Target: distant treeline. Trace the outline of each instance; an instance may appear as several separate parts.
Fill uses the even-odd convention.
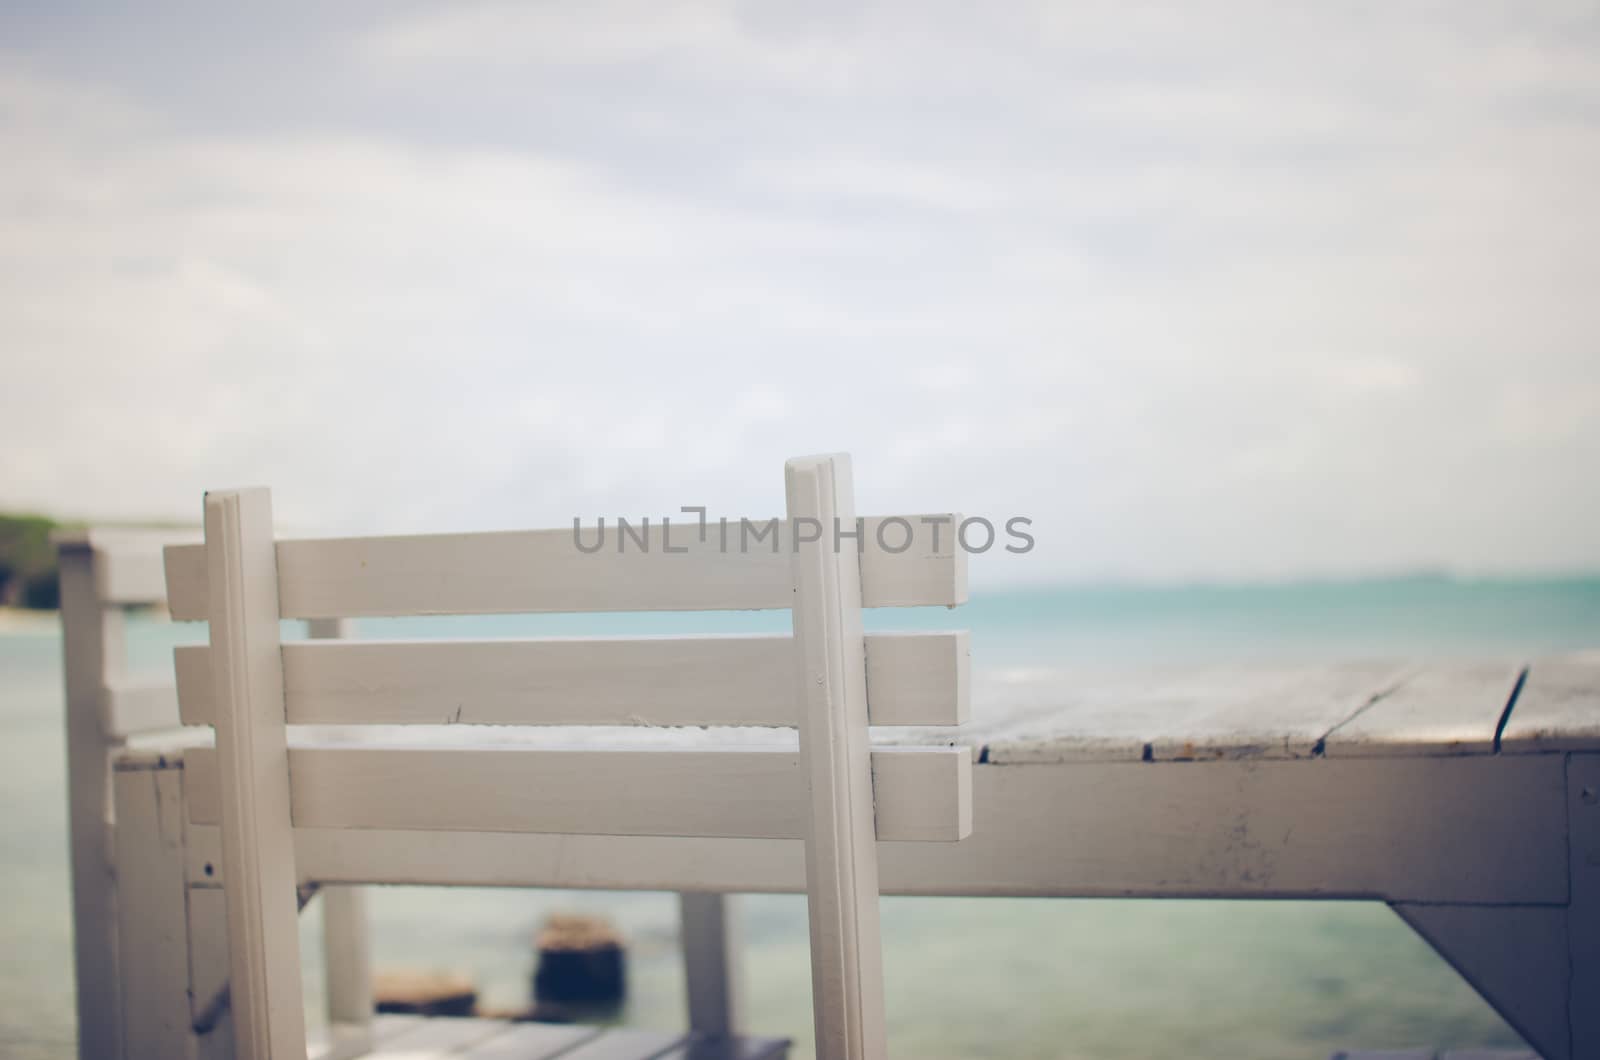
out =
[[[47,517],[33,514],[0,514],[0,605],[38,609],[53,609],[59,606],[59,587],[56,552],[50,541],[50,533],[62,525]]]

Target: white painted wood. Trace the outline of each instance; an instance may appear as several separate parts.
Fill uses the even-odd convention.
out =
[[[1567,1010],[1571,1019],[1571,1048],[1573,1057],[1600,1056],[1600,942],[1600,754],[1577,753],[1567,756],[1568,802],[1570,851],[1569,856],[1570,905],[1568,913],[1568,954],[1571,976]]]
[[[191,887],[221,887],[224,873],[223,869],[220,825],[198,825],[190,819],[187,824],[185,854],[187,879]],[[186,808],[191,804],[191,782],[186,779]],[[186,809],[186,816],[193,812]]]
[[[967,631],[928,633],[867,633],[865,647],[868,694],[868,721],[871,726],[950,726],[967,724],[971,719],[970,639]],[[792,661],[787,675],[792,681]]]
[[[173,649],[175,683],[174,690],[178,703],[180,723],[187,726],[215,725],[215,689],[208,645],[181,645]],[[286,655],[296,644],[282,644]]]
[[[690,1030],[704,1035],[727,1036],[739,1031],[740,985],[737,897],[713,892],[682,892],[679,896],[681,934]]]
[[[1501,750],[1507,753],[1545,752],[1563,750],[1600,751],[1600,657],[1589,655],[1534,660],[1528,668],[1528,674],[1502,735]]]
[[[513,725],[794,726],[797,720],[793,682],[793,641],[789,636],[679,636],[643,638],[302,642],[283,645],[287,719],[290,724],[466,724]],[[969,649],[965,632],[877,633],[867,638],[871,725],[959,725],[969,717],[967,667]],[[177,689],[185,725],[205,725],[214,721],[207,646],[176,648]]]
[[[988,761],[1000,764],[1133,761],[1189,761],[1308,758],[1315,756],[1328,733],[1398,685],[1411,667],[1391,662],[1357,662],[1319,665],[1212,665],[1068,670],[1041,668],[992,674],[979,684],[972,736],[986,747]]]
[[[1497,727],[1524,668],[1520,662],[1455,662],[1427,664],[1327,736],[1324,749],[1329,756],[1492,754]]]
[[[296,746],[289,751],[292,815],[297,828],[319,828],[495,831],[606,835],[648,835],[801,838],[806,830],[805,786],[799,756],[787,750],[638,751],[533,750],[493,747],[435,749],[334,745]],[[907,841],[955,842],[971,831],[970,805],[961,800],[970,790],[971,758],[967,748],[908,748],[877,751],[873,768],[881,777],[878,810],[882,836]],[[222,822],[218,757],[208,748],[195,748],[186,755],[190,820],[201,825]]]
[[[80,1060],[122,1055],[118,962],[116,880],[110,850],[111,791],[108,754],[114,741],[105,728],[100,694],[108,681],[119,679],[123,657],[121,612],[101,608],[95,586],[95,559],[90,551],[62,544],[59,559],[66,711],[65,717],[71,857],[75,979]]]
[[[789,566],[793,537],[782,519],[775,534],[741,553],[736,538],[723,553],[715,530],[702,543],[692,527],[675,527],[670,544],[686,552],[665,554],[660,524],[651,525],[648,552],[638,551],[630,538],[625,553],[616,552],[614,527],[604,550],[588,555],[577,549],[571,529],[286,541],[277,544],[283,618],[321,618],[395,615],[788,608],[790,599]],[[957,605],[966,599],[966,558],[950,530],[949,516],[899,516],[914,533],[906,550],[892,553],[875,544],[881,518],[866,519],[867,544],[862,556],[862,592],[865,606]],[[205,619],[208,575],[202,546],[168,547],[165,566],[170,609],[177,620]],[[922,518],[945,519],[937,550],[932,546],[936,529]],[[900,548],[898,526],[884,531],[889,546]]]
[[[660,1055],[684,1039],[685,1035],[630,1028],[610,1028],[566,1053],[561,1053],[561,1060],[647,1060]]]
[[[374,999],[371,984],[365,896],[361,888],[341,885],[331,885],[321,888],[320,899],[323,903],[323,950],[327,987],[327,1010],[330,1025],[368,1025],[373,1015]]]
[[[387,1013],[374,1016],[370,1026],[361,1028],[344,1025],[317,1028],[308,1031],[308,1060],[354,1060],[358,1057],[369,1058],[377,1050],[423,1026],[427,1018],[419,1015]]]
[[[196,1051],[201,1060],[230,1060],[234,1056],[233,1025],[227,995],[229,964],[225,897],[221,889],[190,887],[187,897],[188,918],[189,971],[188,988],[190,1022],[196,1041]]]
[[[209,599],[211,666],[215,683],[217,777],[227,891],[233,1016],[239,1060],[267,1060],[305,1055],[306,1045],[300,981],[294,856],[289,811],[289,781],[278,626],[277,578],[269,495],[260,489],[207,494],[205,505],[206,556],[209,583],[217,589]]]
[[[788,1056],[790,1042],[785,1039],[742,1037],[703,1037],[691,1035],[688,1039],[665,1052],[654,1055],[649,1060],[781,1060]]]
[[[444,1060],[481,1043],[491,1040],[506,1030],[504,1021],[467,1017],[425,1019],[378,1045],[369,1056],[373,1060]]]
[[[385,1013],[374,1016],[373,1027],[375,1036],[379,1041],[387,1042],[424,1021],[426,1017],[414,1014],[398,1013]]]
[[[878,842],[883,894],[1070,897],[1313,898],[1472,903],[1564,904],[1567,900],[1566,778],[1561,755],[1447,757],[1443,758],[974,766],[972,837],[957,844]],[[802,843],[779,840],[533,835],[296,828],[296,858],[306,880],[677,891],[800,892],[806,888]],[[190,825],[190,847],[205,849],[207,827]],[[198,859],[191,858],[191,883],[204,881]]]
[[[112,742],[119,742],[129,736],[171,728],[180,724],[176,690],[172,682],[120,680],[103,688],[101,694],[102,727]]]
[[[372,1050],[410,1032],[424,1023],[425,1017],[412,1014],[387,1013],[375,1015],[369,1027],[360,1029],[362,1033],[352,1041],[351,1027],[347,1026],[308,1028],[308,1060],[352,1060],[356,1057],[368,1057]]]
[[[323,955],[326,985],[327,1018],[330,1026],[358,1052],[369,1050],[373,1039],[374,995],[371,975],[367,912],[365,892],[360,888],[328,884],[320,890],[323,903]],[[336,640],[350,636],[352,623],[343,619],[313,619],[307,622],[308,636],[315,640]]]
[[[1568,1033],[1568,1002],[1570,979],[1567,948],[1568,914],[1563,907],[1544,907],[1399,904],[1393,907],[1403,920],[1422,936],[1523,1038],[1549,1060],[1571,1060],[1573,1054]]]
[[[807,785],[805,840],[816,1050],[821,1060],[878,1060],[886,1056],[872,767],[867,728],[867,699],[860,556],[852,549],[835,550],[824,529],[822,542],[799,546],[792,555],[794,654],[801,712],[799,765]],[[786,464],[787,513],[791,521],[813,519],[823,528],[855,524],[851,468],[847,455],[794,459]],[[887,790],[878,811],[887,810]]]
[[[316,1029],[315,1034],[308,1029],[308,1060],[355,1060],[369,1056],[375,1047],[369,1028],[363,1025],[351,1024],[334,1024]]]
[[[182,846],[184,833],[180,771],[168,770],[117,771],[114,780],[116,806],[115,853],[122,901],[128,914],[119,918],[119,951],[128,957],[128,969],[121,982],[122,1054],[129,1060],[168,1060],[190,1056],[190,1015],[186,988],[189,981],[188,927]]]
[[[51,537],[59,552],[95,556],[95,597],[106,606],[140,605],[161,603],[166,597],[162,550],[165,545],[199,540],[199,534],[188,530],[124,528],[89,528],[54,532]]]
[[[523,1023],[509,1026],[502,1032],[457,1054],[458,1060],[551,1060],[579,1043],[598,1036],[601,1032],[599,1028],[588,1026]]]

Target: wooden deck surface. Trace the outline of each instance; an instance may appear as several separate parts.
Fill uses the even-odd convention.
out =
[[[1548,658],[1278,665],[1177,666],[1114,670],[1033,669],[974,673],[973,720],[955,735],[986,765],[1132,761],[1283,760],[1310,758],[1428,757],[1600,749],[1600,652]],[[951,730],[923,729],[884,735],[886,742],[950,742]]]
[[[598,1060],[778,1060],[787,1055],[788,1043],[786,1039],[743,1037],[728,1039],[698,1038],[678,1032],[667,1033],[639,1029],[510,1022],[490,1019],[379,1015],[374,1022],[374,1049],[363,1055],[370,1060]],[[316,1058],[322,1045],[312,1035],[310,1057]]]

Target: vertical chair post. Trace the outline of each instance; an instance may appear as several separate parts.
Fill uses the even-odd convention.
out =
[[[264,489],[208,493],[205,502],[205,533],[209,599],[210,644],[216,711],[225,889],[230,942],[231,998],[239,1060],[287,1060],[307,1055],[299,963],[296,881],[291,827],[276,558],[269,493]]]
[[[66,740],[71,859],[78,1054],[84,1060],[122,1056],[115,875],[111,863],[111,798],[109,752],[112,740],[106,730],[101,698],[111,667],[122,665],[122,610],[102,605],[97,592],[92,544],[86,541],[63,542],[59,547],[60,592],[66,705]]]
[[[790,460],[786,466],[786,495],[792,545],[793,630],[797,669],[801,768],[808,786],[808,829],[805,848],[817,1056],[823,1060],[880,1060],[886,1055],[874,811],[868,732],[858,526],[855,515],[849,457],[840,454]]]

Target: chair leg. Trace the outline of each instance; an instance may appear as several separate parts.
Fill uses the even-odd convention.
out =
[[[683,954],[686,979],[690,1029],[706,1036],[720,1037],[737,1034],[739,1024],[738,939],[736,918],[737,898],[716,893],[684,892],[679,894]]]
[[[330,1032],[354,1038],[364,1034],[370,1037],[374,1008],[374,997],[370,971],[365,889],[353,886],[326,885],[320,889],[323,906],[323,944],[327,989],[327,1012]]]

